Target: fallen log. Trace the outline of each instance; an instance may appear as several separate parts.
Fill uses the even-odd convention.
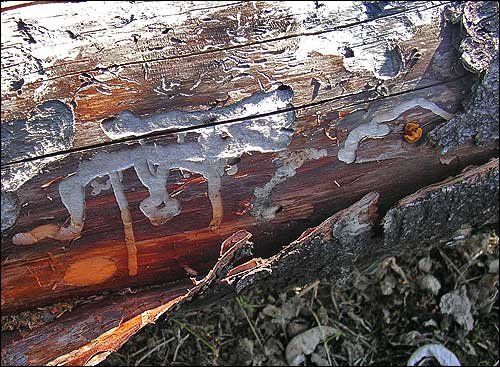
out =
[[[332,216],[316,227],[306,231],[295,241],[281,250],[278,254],[267,259],[255,258],[237,266],[232,263],[244,257],[252,246],[250,232],[240,231],[226,239],[221,246],[221,255],[208,275],[199,281],[179,283],[165,287],[141,291],[123,296],[119,302],[112,298],[80,307],[79,313],[69,313],[62,317],[57,325],[49,324],[24,335],[10,338],[5,342],[5,364],[93,365],[99,363],[110,353],[117,350],[126,340],[143,327],[154,322],[164,313],[178,308],[187,301],[190,308],[198,308],[264,281],[269,285],[283,287],[293,284],[305,284],[319,277],[334,280],[340,284],[348,277],[353,267],[370,264],[378,256],[405,250],[405,246],[429,246],[451,239],[458,231],[491,223],[499,223],[499,160],[495,159],[482,166],[468,169],[452,179],[429,186],[399,201],[383,218],[384,231],[378,235],[375,227],[378,222],[377,206],[379,199],[379,193],[369,193],[356,203]],[[44,352],[45,339],[50,339],[50,353]],[[416,238],[415,224],[418,230],[423,230],[424,235]],[[421,215],[431,207],[434,215]],[[98,324],[98,329],[91,327]]]
[[[8,333],[2,344],[2,364],[96,364],[143,326],[154,321],[173,306],[188,301],[209,302],[270,276],[281,285],[326,275],[341,282],[361,254],[365,261],[438,236],[447,237],[465,223],[474,226],[497,221],[498,199],[498,159],[459,175],[450,183],[441,183],[438,190],[461,183],[456,196],[428,196],[437,189],[433,186],[394,206],[385,217],[385,240],[374,234],[375,208],[384,214],[398,199],[457,173],[470,164],[479,165],[498,155],[498,37],[498,4],[399,3],[395,6],[354,2],[341,5],[315,4],[301,9],[285,2],[229,3],[211,2],[169,6],[151,3],[102,6],[102,14],[86,22],[79,16],[95,11],[93,3],[41,4],[2,8],[2,107],[2,315],[10,316],[70,298],[85,303],[32,329]],[[447,209],[448,220],[416,211],[413,204],[421,201]],[[254,258],[249,260],[236,250],[248,248],[247,232],[252,234]],[[321,222],[332,213],[337,214],[287,247],[303,230]],[[459,30],[458,22],[466,28],[458,53]],[[310,274],[295,274],[290,269],[310,269]],[[344,237],[335,237],[334,226],[340,226]],[[417,226],[406,233],[410,219]],[[438,229],[430,219],[442,220]],[[471,210],[458,215],[466,204]],[[54,25],[55,16],[65,23]]]

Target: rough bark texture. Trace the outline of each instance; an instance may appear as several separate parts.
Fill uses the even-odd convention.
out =
[[[279,286],[325,276],[341,284],[355,264],[367,264],[375,258],[411,246],[426,246],[449,238],[462,227],[498,221],[498,160],[484,163],[498,155],[498,3],[390,2],[296,3],[278,2],[219,2],[167,3],[25,3],[2,7],[2,275],[2,313],[12,314],[68,298],[103,297],[32,330],[13,332],[2,337],[2,364],[96,364],[121,345],[137,330],[190,299],[189,308],[215,301],[264,279]],[[254,256],[242,265],[236,262],[249,247],[247,232],[252,234]],[[375,212],[384,214],[388,209],[382,235]],[[483,166],[459,173],[471,164]],[[457,174],[451,181],[436,183]]]
[[[483,145],[499,137],[499,126],[498,122],[499,110],[499,53],[498,49],[499,35],[499,6],[498,2],[473,2],[459,3],[449,8],[449,16],[452,22],[460,24],[465,34],[460,44],[461,59],[466,69],[481,76],[473,87],[473,92],[467,97],[464,112],[458,114],[448,122],[434,130],[431,134],[431,139],[439,144],[445,153],[451,149],[463,143],[469,139],[473,138],[476,144]]]
[[[498,160],[493,160],[489,163],[477,168],[473,168],[446,182],[434,185],[421,190],[397,203],[386,215],[384,220],[385,240],[385,245],[392,247],[413,246],[429,243],[440,237],[449,237],[462,226],[477,227],[485,224],[498,222],[499,202],[499,175]]]

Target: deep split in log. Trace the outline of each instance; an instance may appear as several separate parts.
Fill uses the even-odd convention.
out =
[[[478,226],[498,220],[498,159],[485,163],[498,152],[498,3],[466,4],[403,2],[390,6],[357,1],[334,5],[311,2],[300,7],[284,2],[164,4],[149,3],[100,6],[100,15],[87,19],[95,9],[94,3],[40,4],[2,8],[2,314],[12,314],[65,299],[104,295],[104,301],[90,302],[40,327],[7,335],[2,343],[2,364],[96,364],[142,327],[189,300],[191,305],[210,302],[265,279],[283,285],[325,275],[341,282],[354,264],[409,246],[447,238],[462,225]],[[384,215],[383,235],[373,229],[378,223],[375,210]],[[116,303],[116,292],[132,287],[133,292]],[[254,258],[248,258],[248,233],[252,234]],[[418,191],[450,176],[455,178]],[[460,173],[469,164],[481,166]],[[461,37],[456,22],[467,32]]]

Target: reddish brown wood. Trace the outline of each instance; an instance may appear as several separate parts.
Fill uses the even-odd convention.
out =
[[[21,365],[35,365],[39,364],[60,365],[91,365],[96,364],[105,358],[111,351],[115,351],[126,341],[139,330],[145,326],[154,322],[163,314],[175,306],[179,307],[183,303],[200,294],[208,287],[221,280],[237,260],[243,256],[247,256],[249,252],[251,234],[245,231],[239,231],[226,239],[220,247],[225,250],[207,275],[199,281],[171,284],[168,291],[161,289],[153,289],[131,294],[128,298],[125,294],[119,301],[113,296],[99,303],[87,305],[80,308],[78,312],[61,319],[56,328],[51,325],[39,328],[34,332],[20,338],[15,336],[9,338],[2,346],[2,363]],[[49,335],[53,340],[48,351],[46,340]],[[19,353],[22,349],[29,351]],[[117,301],[121,305],[117,309]]]
[[[453,46],[452,27],[440,19],[445,5],[409,3],[395,14],[384,17],[384,10],[374,19],[355,21],[348,12],[335,13],[336,23],[330,24],[328,9],[320,16],[326,20],[304,30],[298,19],[313,17],[307,13],[298,17],[286,16],[286,6],[261,2],[256,9],[249,2],[210,10],[214,14],[202,14],[218,19],[220,23],[194,24],[187,22],[175,33],[178,38],[193,37],[198,44],[201,36],[196,33],[199,28],[209,32],[201,45],[194,44],[194,52],[189,45],[169,42],[170,36],[161,34],[151,39],[149,33],[142,35],[144,46],[134,44],[129,31],[107,32],[127,39],[125,43],[120,39],[104,39],[105,52],[91,46],[100,40],[101,29],[96,35],[85,33],[89,46],[80,51],[77,40],[65,39],[66,45],[71,51],[71,42],[82,55],[71,61],[53,63],[47,59],[42,77],[35,72],[30,80],[27,75],[20,89],[12,88],[18,81],[10,72],[18,75],[15,63],[5,66],[7,72],[2,95],[2,122],[22,118],[44,101],[56,99],[73,107],[75,119],[74,149],[111,141],[100,128],[100,122],[127,109],[142,115],[173,109],[196,111],[235,103],[262,89],[268,89],[275,83],[283,83],[291,87],[295,93],[292,103],[296,106],[324,101],[344,95],[358,94],[368,90],[393,94],[446,81],[464,75],[462,70],[453,67],[457,57],[451,50]],[[352,36],[352,52],[362,58],[371,51],[383,53],[389,46],[378,34],[386,34],[386,39],[399,39],[395,58],[411,58],[421,44],[426,46],[417,62],[413,60],[401,73],[382,82],[364,69],[354,72],[346,70],[342,56],[333,55],[335,47],[334,40]],[[251,23],[238,31],[249,40],[228,49],[227,26],[239,11]],[[411,19],[434,16],[435,20],[424,21],[408,28],[409,35],[400,40],[402,27]],[[259,18],[270,6],[279,19],[267,21]],[[20,58],[14,51],[18,45],[5,47],[5,52],[13,52],[6,60]],[[270,28],[263,37],[254,34],[254,27]],[[215,43],[214,51],[202,52],[198,49]],[[146,25],[158,27],[156,19],[144,20]],[[308,50],[314,43],[327,50]],[[15,19],[7,19],[10,28],[16,29]],[[30,57],[25,56],[18,62],[30,64]],[[154,50],[156,44],[166,45],[160,51]],[[251,24],[255,14],[259,14],[257,24]],[[358,33],[365,38],[363,43],[357,42]],[[357,16],[362,19],[368,16],[363,11]],[[67,4],[69,8],[87,5]],[[18,31],[13,32],[17,39],[21,38]],[[328,31],[322,35],[315,34]]]
[[[291,151],[322,146],[328,153],[328,157],[305,162],[296,175],[277,187],[272,196],[272,202],[281,205],[282,209],[271,222],[259,222],[249,212],[238,216],[245,204],[253,201],[253,188],[262,186],[273,176],[275,168],[271,161],[271,154],[256,154],[242,157],[237,175],[223,177],[221,192],[225,214],[220,228],[212,232],[208,227],[212,211],[208,198],[206,182],[198,175],[186,181],[179,173],[167,188],[172,192],[182,189],[177,197],[182,201],[182,214],[161,226],[153,227],[138,209],[138,205],[147,195],[132,169],[124,172],[125,190],[131,210],[138,251],[138,276],[129,276],[127,268],[127,254],[119,211],[112,190],[95,197],[87,193],[86,222],[81,237],[71,243],[45,239],[36,245],[16,246],[11,243],[12,235],[55,221],[47,218],[47,214],[56,218],[56,222],[63,223],[67,217],[67,212],[58,197],[58,183],[42,188],[43,184],[55,177],[63,177],[76,170],[81,153],[73,153],[63,160],[47,166],[47,173],[34,178],[19,195],[21,202],[41,203],[45,205],[29,205],[23,209],[14,231],[3,241],[2,297],[4,311],[35,306],[71,295],[91,294],[96,291],[178,279],[188,276],[183,266],[187,265],[198,272],[205,272],[218,255],[218,247],[221,240],[239,228],[246,228],[254,233],[259,242],[256,251],[269,254],[268,243],[280,244],[275,239],[291,240],[288,235],[298,235],[297,230],[290,231],[292,221],[308,222],[311,218],[321,218],[322,213],[335,212],[357,199],[370,187],[377,187],[385,204],[424,185],[454,173],[466,164],[477,162],[493,152],[490,148],[483,149],[468,147],[454,153],[458,158],[456,163],[448,166],[441,164],[439,151],[426,144],[416,145],[405,143],[402,134],[394,134],[386,139],[367,141],[360,146],[358,159],[367,161],[363,164],[347,165],[336,158],[338,148],[325,134],[325,128],[337,122],[328,120],[327,115],[343,104],[343,100],[331,102],[330,109],[323,105],[298,111],[298,134],[290,146]],[[109,271],[110,278],[99,278],[92,282],[85,279],[79,284],[68,280],[68,272],[80,266],[86,271],[86,259],[102,259],[104,266],[107,257],[111,257],[115,268]],[[459,91],[460,81],[451,84],[415,92],[413,96],[424,95],[432,91],[444,106],[448,98],[452,107],[455,93]],[[433,120],[432,114],[417,108],[412,118],[424,122]],[[380,112],[391,107],[396,97],[382,100],[379,105]],[[100,149],[108,152],[121,149],[124,143]],[[403,129],[405,119],[404,115],[393,123]],[[397,182],[387,177],[398,177]]]
[[[255,258],[235,268],[233,262],[249,248],[250,233],[241,231],[230,237],[221,245],[221,255],[209,274],[194,285],[184,282],[144,291],[112,297],[99,303],[82,306],[76,312],[66,313],[55,326],[48,324],[22,336],[13,336],[2,342],[2,362],[7,364],[92,365],[102,360],[111,352],[116,350],[132,335],[147,324],[155,321],[162,314],[185,302],[192,309],[216,301],[228,294],[240,291],[259,282],[278,287],[294,284],[304,284],[319,276],[341,282],[346,278],[353,266],[360,267],[370,265],[375,257],[390,247],[392,252],[415,245],[411,238],[416,239],[419,247],[430,246],[450,239],[456,230],[468,225],[498,222],[498,185],[499,173],[498,158],[478,167],[471,167],[453,178],[431,185],[399,201],[383,218],[384,228],[382,233],[373,229],[379,220],[379,195],[373,192],[366,195],[356,203],[328,218],[316,227],[307,230],[294,241],[275,255],[267,259]],[[435,205],[436,215],[423,217],[417,232],[407,225],[405,220],[420,213],[426,204]],[[434,226],[436,217],[445,221],[451,209],[455,217],[442,231],[420,230]],[[454,196],[454,200],[443,200],[444,192]],[[49,352],[42,352],[45,345],[50,345]],[[405,240],[395,245],[403,236]],[[496,203],[491,205],[489,199]]]

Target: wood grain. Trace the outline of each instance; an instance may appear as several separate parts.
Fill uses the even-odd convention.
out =
[[[402,134],[405,121],[416,120],[422,124],[440,121],[430,112],[417,107],[391,123],[395,132],[383,139],[367,140],[360,146],[358,158],[362,164],[347,165],[336,158],[342,139],[331,141],[325,133],[325,129],[338,129],[339,138],[342,133],[342,121],[349,117],[333,119],[331,113],[347,106],[345,99],[297,110],[296,133],[289,147],[290,152],[320,147],[328,151],[324,158],[304,162],[295,175],[276,187],[271,196],[272,204],[281,207],[273,220],[263,222],[244,210],[245,204],[254,202],[254,188],[263,186],[273,175],[276,169],[272,161],[275,154],[255,153],[241,157],[237,176],[222,176],[222,192],[224,215],[220,228],[215,231],[208,229],[212,211],[207,195],[207,182],[196,175],[186,179],[178,169],[171,174],[167,187],[170,193],[178,191],[183,213],[161,226],[153,226],[138,209],[139,204],[148,194],[131,169],[123,172],[124,188],[130,207],[138,252],[138,276],[130,277],[127,271],[127,253],[119,211],[112,191],[104,191],[95,197],[90,194],[90,187],[86,191],[86,222],[80,238],[70,242],[46,239],[35,245],[20,246],[11,244],[12,235],[48,223],[64,223],[69,215],[59,199],[57,183],[44,187],[44,183],[56,177],[64,177],[76,171],[79,162],[101,152],[107,152],[112,158],[113,152],[132,148],[140,143],[117,143],[83,153],[77,152],[46,166],[45,173],[37,175],[18,191],[20,202],[25,204],[16,225],[2,241],[2,288],[3,310],[9,311],[45,303],[62,297],[80,294],[91,294],[99,290],[111,289],[178,279],[188,276],[182,265],[204,272],[217,256],[219,244],[223,238],[241,227],[253,232],[259,244],[257,252],[271,251],[271,242],[276,246],[297,233],[293,223],[301,221],[310,223],[322,214],[339,210],[358,199],[372,187],[378,187],[383,205],[424,185],[451,174],[464,165],[491,154],[492,148],[465,148],[456,152],[458,162],[447,167],[440,162],[440,151],[427,144],[413,145],[405,142]],[[397,96],[381,99],[369,104],[359,104],[349,107],[348,112],[367,107],[379,113],[390,110],[402,100],[429,95],[449,112],[457,109],[463,81],[457,81]],[[90,285],[68,284],[63,278],[71,265],[89,258],[112,257],[117,269],[108,281]],[[176,144],[175,136],[168,135],[149,139],[146,144]]]
[[[382,205],[455,172],[465,164],[480,161],[494,152],[494,147],[458,149],[456,164],[442,165],[439,150],[426,143],[426,134],[442,120],[431,112],[416,106],[389,123],[392,132],[383,139],[361,141],[355,164],[348,165],[336,158],[350,132],[372,117],[389,112],[402,103],[421,97],[454,114],[471,82],[459,66],[454,46],[457,29],[443,19],[446,3],[409,3],[371,8],[356,2],[346,5],[349,9],[326,4],[299,9],[282,2],[213,3],[178,5],[141,4],[141,12],[135,4],[106,5],[100,15],[86,19],[65,16],[78,10],[84,15],[93,9],[92,3],[32,5],[4,12],[2,48],[6,79],[2,87],[2,135],[15,137],[2,139],[2,200],[6,190],[16,196],[16,223],[2,234],[2,310],[9,312],[51,302],[62,297],[91,294],[102,290],[156,283],[186,278],[186,268],[203,273],[216,257],[221,239],[239,229],[248,227],[259,241],[258,253],[271,253],[306,226],[329,213],[345,208],[374,187],[380,189]],[[293,112],[294,135],[286,150],[276,149],[266,153],[247,151],[220,176],[222,204],[217,204],[210,195],[215,178],[173,167],[165,187],[180,203],[182,212],[163,225],[153,225],[138,208],[149,198],[143,183],[129,166],[115,169],[123,174],[123,188],[94,193],[87,183],[81,188],[85,198],[84,223],[72,223],[60,196],[60,186],[76,174],[83,163],[108,155],[111,163],[118,155],[139,150],[141,146],[162,146],[176,154],[180,135],[165,128],[145,134],[142,140],[133,137],[109,138],[100,123],[129,109],[140,122],[149,117],[179,109],[196,113],[220,111],[243,102],[243,111],[234,117],[188,123],[182,129],[182,137],[194,142],[209,125],[214,130],[232,126],[250,126],[260,118],[280,122]],[[281,85],[294,92],[285,108],[245,109],[245,100]],[[424,126],[424,138],[414,145],[403,141],[404,124],[414,121]],[[106,277],[94,278],[85,275],[86,264],[93,258]],[[74,241],[62,240],[61,228],[83,228]],[[76,57],[60,54],[50,47],[61,42],[59,31],[51,27],[55,20],[66,38],[60,49]],[[223,213],[222,222],[214,231],[211,225],[216,211]],[[260,204],[255,190],[267,186],[269,192]],[[52,127],[63,123],[67,133],[63,140]],[[30,67],[38,59],[43,67],[42,75]],[[4,150],[14,143],[16,149],[4,160]],[[105,177],[91,182],[106,187]],[[15,236],[24,236],[22,241],[12,241]],[[103,44],[90,48],[98,39]],[[226,174],[237,165],[239,171]]]
[[[278,285],[302,277],[301,265],[315,275],[328,273],[337,279],[336,265],[352,265],[359,254],[366,263],[378,250],[385,253],[398,245],[376,236],[375,204],[381,214],[393,207],[411,217],[414,207],[393,206],[395,202],[421,188],[458,174],[465,166],[482,164],[498,154],[498,142],[478,146],[469,141],[445,154],[430,142],[429,133],[463,109],[475,79],[462,68],[459,52],[460,28],[448,21],[448,2],[204,2],[14,2],[2,5],[1,159],[2,190],[1,295],[2,315],[11,314],[67,299],[94,301],[31,331],[20,330],[2,339],[2,364],[95,364],[140,329],[177,304],[199,295],[198,303],[216,299],[258,279],[243,278],[254,270],[273,270]],[[232,245],[248,230],[252,235],[254,258],[235,267]],[[358,224],[368,231],[355,232],[364,239],[356,244],[356,236],[336,237],[331,227],[338,221]],[[480,182],[471,174],[490,172],[494,162],[459,176],[454,182]],[[447,185],[443,182],[407,199],[412,200]],[[335,242],[322,257],[324,240]],[[461,226],[464,215],[452,223]],[[418,134],[408,137],[410,129]]]
[[[64,48],[77,55],[75,60],[63,62],[64,55],[50,55],[54,40],[49,39],[47,47],[34,43],[30,47],[42,47],[42,51],[34,49],[26,54],[8,54],[14,50],[25,50],[26,38],[15,21],[20,14],[5,21],[11,35],[3,44],[6,53],[4,71],[2,91],[2,122],[26,118],[42,101],[57,100],[66,103],[74,114],[74,138],[71,149],[75,150],[105,143],[111,140],[101,129],[100,122],[127,110],[143,115],[169,110],[199,111],[236,103],[260,90],[267,90],[277,83],[288,85],[295,91],[292,104],[296,107],[371,90],[392,94],[427,86],[464,75],[462,70],[453,68],[456,58],[453,43],[451,26],[441,18],[445,5],[438,6],[434,3],[406,3],[397,9],[369,11],[356,2],[352,9],[329,9],[326,5],[307,13],[293,15],[297,10],[281,3],[261,2],[254,8],[251,3],[229,5],[201,11],[182,23],[179,38],[188,35],[195,40],[182,43],[168,41],[171,37],[156,30],[153,37],[148,29],[156,27],[157,18],[150,19],[143,13],[142,28],[126,27],[119,32],[109,31],[120,22],[111,16],[111,26],[103,14],[102,30],[109,38],[93,35],[93,26],[89,25],[88,38],[81,52],[71,37],[66,37]],[[29,68],[21,66],[34,58],[40,63],[54,65],[43,67],[43,73],[30,77]],[[227,47],[237,37],[246,37],[250,41]],[[206,23],[199,19],[200,13],[218,20]],[[267,30],[264,37],[253,34],[261,25]],[[135,43],[130,39],[131,33],[145,36]],[[213,50],[200,54],[198,48],[203,48],[215,45]],[[92,6],[87,4],[65,4],[68,8]],[[231,20],[239,11],[246,20]],[[36,52],[49,55],[47,59],[33,57]],[[195,50],[181,51],[190,43],[194,43]],[[127,42],[120,42],[120,33],[128,36]],[[232,35],[231,27],[237,29],[242,35]],[[21,155],[9,161],[19,161],[28,157]],[[198,28],[213,35],[196,34]],[[50,153],[62,152],[60,148],[52,147]],[[89,47],[98,41],[103,43],[98,47]],[[376,73],[388,73],[381,80]],[[112,7],[109,12],[120,11]],[[55,13],[56,20],[62,16]]]
[[[491,221],[498,222],[498,205],[489,205],[488,200],[498,201],[498,158],[478,167],[471,167],[452,178],[429,186],[403,199],[388,211],[383,220],[385,224],[382,232],[375,228],[380,214],[379,193],[371,192],[349,207],[329,217],[318,225],[305,231],[294,241],[269,258],[254,258],[244,266],[235,267],[230,271],[222,265],[229,264],[227,255],[248,244],[249,232],[241,231],[230,237],[221,247],[221,256],[209,274],[195,286],[187,281],[128,294],[115,295],[101,302],[83,306],[62,316],[55,326],[50,324],[31,331],[24,335],[9,335],[2,339],[2,363],[20,365],[50,364],[93,365],[103,360],[110,352],[115,351],[134,333],[149,323],[153,322],[164,312],[173,311],[183,302],[185,310],[192,311],[256,284],[265,283],[267,287],[282,287],[307,284],[320,276],[341,283],[354,266],[363,269],[372,264],[377,252],[383,256],[391,248],[392,253],[398,253],[409,246],[433,246],[440,242],[446,242],[464,225]],[[423,216],[417,231],[404,224],[426,206],[438,203],[435,216]],[[426,229],[434,227],[436,216],[446,220],[451,207],[455,215],[451,224],[438,232]],[[413,238],[417,242],[393,241],[400,235]],[[453,200],[435,200],[453,192]],[[425,235],[419,236],[423,227]],[[121,307],[117,309],[117,301]]]

